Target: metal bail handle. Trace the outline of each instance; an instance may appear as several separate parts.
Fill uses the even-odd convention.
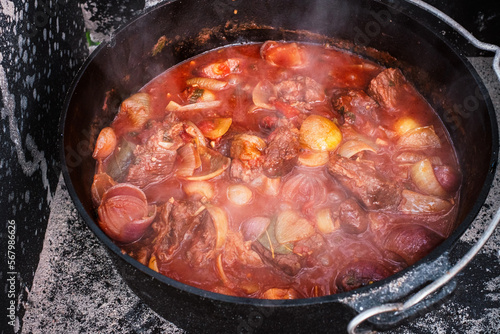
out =
[[[477,243],[445,274],[415,294],[404,302],[383,304],[366,310],[360,313],[349,322],[347,329],[349,334],[374,333],[373,331],[357,331],[358,327],[365,321],[374,316],[392,312],[395,315],[406,311],[424,300],[453,279],[460,271],[464,269],[480,250],[491,236],[500,221],[500,207]],[[479,49],[496,53],[493,60],[493,68],[500,81],[500,47],[496,45],[482,42],[475,38],[471,33],[450,17],[434,7],[420,0],[406,0],[406,1],[431,13],[443,21],[456,30],[472,44]]]
[[[436,8],[420,0],[405,0],[408,2],[429,12],[437,17],[446,23],[460,33],[464,37],[473,45],[477,48],[485,51],[489,51],[495,53],[493,61],[493,68],[496,74],[498,79],[500,80],[500,47],[496,45],[487,43],[480,41],[476,38],[466,29],[461,25],[453,19],[447,15]]]
[[[395,303],[385,304],[371,308],[359,314],[351,320],[347,327],[348,333],[352,334],[369,333],[373,333],[372,331],[368,332],[360,332],[356,331],[358,326],[366,320],[376,315],[391,312],[403,312],[409,309],[419,303],[433,293],[446,284],[468,264],[475,256],[491,236],[500,221],[500,209],[498,209],[492,220],[479,240],[447,273],[415,294],[404,303]]]

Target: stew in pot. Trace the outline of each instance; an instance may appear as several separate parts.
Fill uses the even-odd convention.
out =
[[[421,259],[450,234],[455,224],[461,176],[455,153],[446,130],[435,112],[398,68],[386,68],[353,54],[330,47],[312,44],[268,41],[262,44],[232,45],[211,51],[184,62],[164,72],[122,103],[114,121],[99,133],[93,155],[97,162],[92,194],[100,228],[129,255],[162,274],[195,287],[229,295],[271,299],[303,298],[327,295],[354,289],[385,278]]]

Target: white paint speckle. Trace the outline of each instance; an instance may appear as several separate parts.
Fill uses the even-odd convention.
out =
[[[15,18],[15,5],[12,1],[6,0],[0,0],[0,4],[2,8],[2,13],[9,17],[10,19],[14,20]]]

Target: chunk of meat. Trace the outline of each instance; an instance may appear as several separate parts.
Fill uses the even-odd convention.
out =
[[[366,231],[367,227],[369,223],[369,220],[365,211],[353,198],[349,198],[340,205],[339,210],[339,215],[340,225],[343,230],[348,233],[354,234],[358,234]]]
[[[358,126],[362,126],[367,120],[372,120],[378,123],[377,111],[378,107],[378,103],[369,96],[363,90],[350,90],[338,97],[334,96],[332,99],[332,107],[336,110],[340,117],[340,123],[342,124],[346,123]]]
[[[385,278],[392,274],[384,265],[373,261],[365,260],[357,260],[345,266],[343,270],[339,274],[336,280],[336,284],[340,292],[341,291],[350,291],[363,286],[367,285]]]
[[[368,88],[368,94],[389,112],[397,112],[401,111],[401,105],[405,108],[411,107],[411,111],[416,114],[429,112],[431,108],[425,100],[419,93],[406,79],[399,69],[390,68],[381,72],[374,78],[371,81]]]
[[[235,137],[231,144],[230,151],[230,155],[233,160],[232,161],[230,169],[230,174],[233,178],[241,180],[244,182],[248,183],[259,177],[262,173],[263,154],[266,147],[266,144],[264,140],[258,136],[246,134],[242,134]]]
[[[259,163],[254,165],[244,164],[241,160],[233,159],[231,163],[230,170],[230,174],[232,179],[240,180],[245,183],[250,183],[255,180],[259,178],[262,174],[262,168],[259,159]]]
[[[331,155],[328,165],[328,169],[331,174],[362,203],[369,209],[391,209],[397,207],[401,200],[401,187],[395,182],[384,177],[374,166],[371,162],[362,160],[358,161],[351,160],[340,156],[335,156]]]
[[[278,93],[278,99],[300,109],[308,110],[312,110],[314,103],[324,102],[325,98],[324,88],[317,82],[311,78],[304,76],[297,76],[288,80],[284,80],[275,85]]]
[[[368,89],[368,94],[374,98],[378,103],[385,107],[390,109],[395,108],[402,97],[404,97],[406,91],[411,88],[405,77],[399,69],[389,68],[378,74],[370,83]]]
[[[207,219],[208,215],[203,212],[203,207],[201,203],[197,201],[178,201],[171,199],[170,204],[163,208],[160,214],[160,220],[153,225],[154,229],[159,231],[158,237],[155,240],[153,248],[156,252],[158,261],[163,263],[167,262],[173,258],[178,250],[183,240],[192,239],[195,230],[203,221]],[[198,231],[199,234],[208,231],[208,229]],[[213,233],[215,246],[215,227]]]
[[[167,124],[155,123],[156,130],[152,136],[142,145],[137,145],[134,151],[135,160],[130,166],[126,180],[129,182],[142,188],[150,184],[161,181],[170,177],[173,170],[177,155],[177,149],[182,146],[184,142],[181,135],[184,130],[182,123],[178,122],[172,124]]]
[[[296,128],[289,126],[281,126],[271,133],[269,137],[269,143],[264,152],[263,171],[268,177],[279,177],[287,174],[291,171],[295,164],[297,159],[300,147],[299,138],[299,132]]]
[[[185,250],[183,257],[185,261],[194,267],[205,267],[211,264],[215,256],[215,249],[217,238],[216,230],[211,218],[207,215],[200,215],[200,223],[192,226],[194,227],[188,230],[184,237],[184,242],[182,245],[183,250]]]
[[[229,230],[226,242],[224,248],[223,255],[226,263],[230,266],[234,263],[239,263],[245,266],[250,266],[255,267],[262,266],[262,261],[259,255],[255,251],[251,249],[251,241],[244,241],[241,234],[230,231]]]

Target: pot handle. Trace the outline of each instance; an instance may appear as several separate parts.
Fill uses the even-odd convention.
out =
[[[498,209],[492,220],[485,230],[483,234],[474,246],[450,269],[442,276],[416,293],[404,302],[383,304],[366,310],[360,313],[349,322],[347,329],[349,334],[353,334],[368,333],[357,331],[358,326],[366,320],[374,316],[386,313],[392,312],[395,316],[410,309],[431,295],[450,281],[471,261],[491,236],[500,221],[500,209]],[[370,331],[369,333],[374,333]]]
[[[473,45],[477,48],[485,51],[489,51],[495,53],[493,61],[493,68],[499,80],[500,80],[500,47],[496,45],[487,43],[480,41],[476,38],[466,29],[461,25],[453,19],[447,15],[436,8],[420,0],[405,0],[409,3],[421,8],[437,17],[460,33],[464,37]]]

